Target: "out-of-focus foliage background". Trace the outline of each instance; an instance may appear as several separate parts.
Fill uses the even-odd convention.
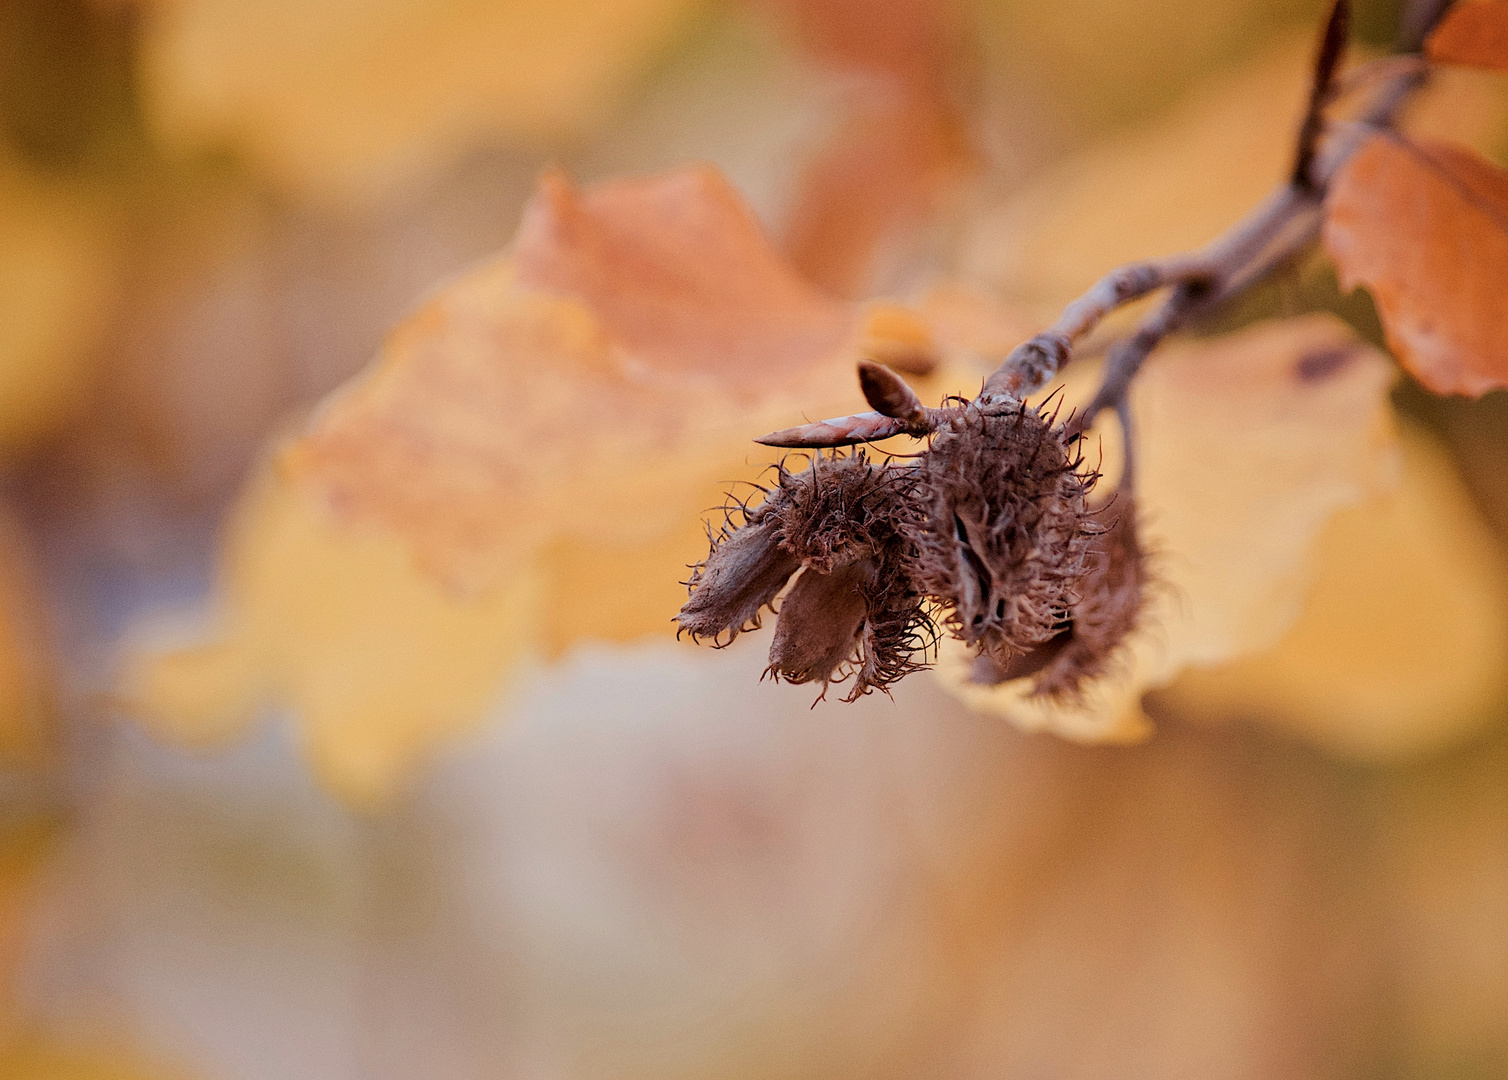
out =
[[[5,0],[0,6],[0,846],[0,1076],[264,1079],[353,1077],[1483,1077],[1508,1075],[1508,405],[1432,398],[1402,382],[1392,396],[1405,428],[1400,495],[1338,515],[1320,536],[1304,615],[1277,649],[1181,681],[1147,702],[1158,734],[1135,748],[1079,747],[971,713],[922,675],[885,700],[810,708],[811,688],[759,685],[763,636],[716,655],[658,637],[606,645],[633,582],[546,595],[549,624],[478,620],[518,662],[468,719],[395,781],[358,709],[333,735],[264,709],[240,732],[167,730],[131,691],[132,641],[207,605],[258,533],[253,505],[267,448],[366,363],[426,292],[509,243],[540,173],[558,164],[583,183],[703,160],[721,168],[798,273],[835,297],[910,296],[936,280],[962,280],[1012,305],[1024,333],[1116,261],[1199,244],[1258,198],[1285,153],[1319,5],[1308,0],[887,0],[442,0]],[[397,665],[410,692],[454,695],[450,637],[405,656],[406,624],[372,626],[378,659],[313,617],[346,594],[317,575],[285,583],[286,602],[314,613],[290,639],[335,687]],[[1450,73],[1419,108],[1421,122],[1504,160],[1508,86],[1493,74]],[[1222,317],[1230,329],[1267,315],[1326,308],[1380,344],[1371,308],[1316,261],[1294,268]],[[1359,37],[1385,50],[1397,5],[1361,4]],[[560,421],[561,437],[606,420],[589,400]]]

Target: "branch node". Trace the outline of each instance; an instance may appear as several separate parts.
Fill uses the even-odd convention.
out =
[[[1015,348],[997,370],[985,382],[983,392],[986,396],[1006,395],[1021,398],[1042,388],[1071,357],[1071,343],[1065,335],[1049,332],[1039,334]]]

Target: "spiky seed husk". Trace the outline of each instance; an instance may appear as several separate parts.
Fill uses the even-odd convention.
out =
[[[769,669],[774,676],[800,682],[855,677],[849,699],[887,686],[924,663],[935,634],[912,576],[915,553],[911,538],[919,525],[919,511],[913,495],[914,469],[873,463],[860,451],[848,455],[818,456],[800,473],[777,465],[777,484],[739,528],[724,528],[707,560],[695,569],[690,584],[693,594],[679,616],[681,627],[699,635],[730,634],[757,625],[759,609],[769,603],[796,565],[806,569],[783,604]],[[857,577],[837,572],[862,564],[866,569]],[[853,621],[854,595],[862,605],[860,618]]]
[[[1134,502],[1130,495],[1118,495],[1096,513],[1109,518],[1102,533],[1092,540],[1085,573],[1079,584],[1080,593],[1055,636],[1029,652],[1017,655],[1002,665],[989,655],[980,655],[971,674],[975,682],[994,684],[1035,676],[1030,692],[1032,696],[1071,700],[1081,695],[1086,684],[1109,671],[1126,639],[1138,625],[1144,608],[1149,578],[1147,562],[1138,537]]]
[[[1111,668],[1122,645],[1139,623],[1145,606],[1149,577],[1147,562],[1138,534],[1134,500],[1128,493],[1113,498],[1100,514],[1111,518],[1103,532],[1092,540],[1087,571],[1079,586],[1080,596],[1071,608],[1072,629],[1062,649],[1042,670],[1033,687],[1032,695],[1069,700],[1079,695],[1088,682],[1105,674]]]
[[[971,403],[936,436],[916,471],[926,524],[915,533],[917,586],[943,604],[945,627],[1003,668],[1060,634],[1084,572],[1091,541],[1100,529],[1086,510],[1085,499],[1097,477],[1067,445],[1063,431],[1037,409],[1006,397]]]

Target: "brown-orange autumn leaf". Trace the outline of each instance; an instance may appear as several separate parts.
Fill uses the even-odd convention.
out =
[[[1346,287],[1367,286],[1377,304],[1391,348],[1418,379],[1435,392],[1477,395],[1508,384],[1508,173],[1466,150],[1437,142],[1410,142],[1392,134],[1372,136],[1338,173],[1327,196],[1324,241]]]
[[[567,531],[630,544],[650,530],[673,529],[680,511],[646,504],[629,479],[672,448],[701,440],[748,440],[751,416],[773,391],[790,391],[818,361],[835,355],[850,331],[852,312],[803,283],[781,260],[730,186],[712,169],[690,168],[655,177],[613,182],[583,193],[561,174],[546,175],[521,224],[511,257],[483,267],[450,285],[394,334],[384,361],[364,380],[330,402],[314,427],[284,457],[291,472],[350,518],[376,523],[406,538],[421,563],[453,587],[483,588],[541,542]],[[702,489],[694,473],[681,473],[682,491]]]
[[[174,739],[204,742],[241,732],[265,702],[293,711],[307,752],[324,781],[354,802],[371,805],[385,797],[413,763],[481,717],[524,657],[555,654],[576,641],[670,637],[688,565],[706,552],[702,520],[734,480],[754,478],[769,459],[750,436],[800,419],[863,408],[852,368],[859,346],[887,354],[946,351],[948,342],[902,309],[841,304],[814,290],[779,256],[730,186],[712,169],[696,167],[579,190],[561,174],[544,177],[511,251],[441,288],[390,336],[373,368],[336,393],[248,488],[230,531],[214,633],[192,639],[142,629],[129,649],[122,686],[129,712]]]
[[[1443,62],[1492,68],[1508,71],[1508,0],[1457,0],[1426,41],[1426,53],[1432,59]]]
[[[879,6],[864,0],[766,0],[789,18],[807,54],[849,77],[845,119],[803,169],[785,231],[784,247],[800,270],[813,281],[842,295],[862,295],[912,269],[919,240],[976,164],[960,98],[952,84],[964,35],[963,8],[954,0],[895,0]]]

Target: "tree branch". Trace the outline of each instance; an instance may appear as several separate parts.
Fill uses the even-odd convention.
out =
[[[1112,270],[1066,307],[1052,326],[1015,348],[987,379],[977,400],[1020,399],[1044,387],[1072,357],[1074,345],[1122,305],[1168,287],[1172,292],[1130,335],[1110,348],[1101,385],[1089,404],[1070,422],[1074,432],[1084,432],[1103,409],[1120,406],[1147,356],[1168,336],[1244,290],[1309,246],[1319,234],[1324,193],[1337,172],[1372,134],[1393,127],[1399,109],[1427,77],[1427,64],[1391,57],[1368,64],[1338,84],[1336,76],[1349,22],[1349,0],[1337,0],[1320,40],[1309,105],[1296,139],[1294,170],[1289,178],[1232,228],[1195,252],[1133,263]],[[785,429],[755,440],[771,446],[810,448],[852,445],[904,434],[924,437],[961,410],[924,408],[898,375],[869,363],[860,372],[866,395],[878,411]],[[1326,127],[1322,113],[1338,89],[1371,88],[1371,99],[1352,122]],[[1425,33],[1445,8],[1437,3],[1422,18]],[[1414,8],[1428,8],[1430,0],[1415,0]]]

